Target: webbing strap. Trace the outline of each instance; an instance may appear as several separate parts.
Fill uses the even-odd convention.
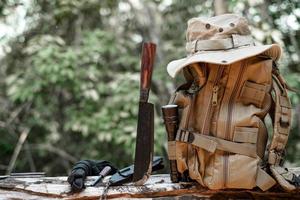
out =
[[[256,184],[261,190],[265,191],[269,189],[276,184],[276,181],[266,172],[264,170],[260,168],[258,168],[256,180]]]
[[[273,135],[270,146],[269,151],[268,163],[274,165],[278,165],[281,163],[284,152],[285,147],[288,139],[291,123],[291,104],[287,94],[287,91],[283,83],[281,83],[279,79],[274,75],[272,75],[273,77],[273,88],[275,95],[274,122]]]
[[[245,143],[240,143],[229,141],[219,138],[211,136],[204,135],[196,132],[185,131],[180,129],[177,133],[176,137],[176,141],[184,142],[189,143],[197,147],[204,149],[209,152],[214,153],[216,149],[228,152],[244,155],[255,158],[257,157],[256,146],[255,144]]]
[[[175,141],[168,141],[168,156],[169,160],[176,160],[176,145]]]

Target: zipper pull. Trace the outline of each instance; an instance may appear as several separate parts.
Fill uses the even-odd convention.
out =
[[[217,85],[213,87],[212,103],[213,106],[216,106],[218,102],[218,95],[219,85],[218,87]]]

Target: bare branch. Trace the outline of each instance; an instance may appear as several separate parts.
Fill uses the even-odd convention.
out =
[[[22,132],[20,136],[17,144],[15,148],[12,156],[7,169],[6,174],[10,174],[14,168],[15,166],[16,161],[20,152],[27,137],[30,131],[30,129],[29,128],[25,128]]]
[[[30,107],[30,106],[32,103],[33,102],[28,102],[26,103],[25,103],[18,107],[16,110],[12,111],[10,116],[6,122],[6,126],[10,125],[18,116],[24,109]]]
[[[33,159],[29,143],[26,141],[25,140],[24,148],[26,152],[25,151],[26,155],[30,168],[31,172],[35,172],[36,170],[36,166]]]
[[[79,159],[75,157],[70,154],[62,149],[59,148],[51,145],[52,144],[34,144],[36,145],[31,145],[32,149],[43,150],[45,150],[58,155],[64,159],[69,161],[73,163],[77,162],[78,160]]]

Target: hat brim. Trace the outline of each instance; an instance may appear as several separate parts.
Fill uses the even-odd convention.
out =
[[[205,63],[209,63],[223,65],[228,65],[241,60],[254,56],[261,54],[271,57],[276,62],[281,56],[282,51],[280,46],[276,44],[271,44],[273,45],[251,46],[243,47],[235,49],[215,51],[206,51],[198,52],[188,57],[172,61],[167,65],[167,70],[170,76],[174,78],[178,73],[180,71],[185,67],[191,64],[201,62]]]

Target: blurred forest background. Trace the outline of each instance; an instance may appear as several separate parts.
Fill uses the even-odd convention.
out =
[[[284,56],[280,64],[281,71],[292,87],[300,89],[300,0],[294,0],[238,0],[225,1],[221,0],[108,0],[0,0],[0,7],[0,130],[0,174],[8,173],[12,171],[45,171],[50,175],[65,175],[71,168],[73,163],[81,159],[106,159],[121,167],[132,163],[135,142],[139,89],[140,54],[142,41],[154,41],[158,44],[151,97],[156,106],[155,154],[166,155],[165,146],[166,137],[161,118],[160,106],[167,103],[171,93],[180,80],[173,80],[167,75],[166,65],[170,60],[185,57],[185,32],[187,20],[192,17],[203,16],[210,16],[227,12],[234,12],[244,16],[250,21],[254,37],[260,43],[279,43],[284,49]],[[294,107],[293,126],[288,148],[286,166],[300,166],[300,93],[291,93],[292,102]]]

